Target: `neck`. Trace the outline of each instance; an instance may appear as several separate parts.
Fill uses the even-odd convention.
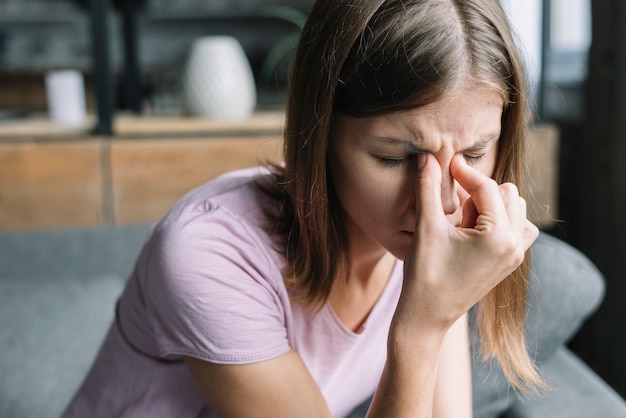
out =
[[[360,254],[356,257],[352,256],[351,260],[349,276],[344,282],[353,285],[359,285],[366,288],[370,282],[380,280],[380,276],[388,276],[389,270],[395,263],[395,257],[383,249],[383,250],[369,252]],[[384,277],[385,282],[387,277]]]
[[[380,254],[369,253],[367,257],[353,258],[349,275],[347,280],[338,279],[334,282],[329,301],[335,313],[344,326],[353,331],[358,333],[363,329],[363,325],[372,309],[380,297],[388,281],[396,260],[388,251]]]

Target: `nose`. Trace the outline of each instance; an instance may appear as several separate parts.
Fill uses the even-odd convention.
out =
[[[457,188],[459,187],[456,181],[452,176],[450,172],[450,166],[448,164],[442,166],[442,173],[441,196],[443,209],[446,215],[450,215],[456,212],[460,205],[460,201]]]

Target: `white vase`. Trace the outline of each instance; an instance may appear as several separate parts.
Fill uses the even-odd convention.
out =
[[[185,67],[182,78],[183,102],[188,113],[197,116],[234,120],[245,119],[252,114],[256,105],[256,89],[252,72],[249,62],[239,42],[235,38],[228,36],[211,36],[200,38],[193,43]]]

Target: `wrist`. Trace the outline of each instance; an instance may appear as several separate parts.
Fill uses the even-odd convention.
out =
[[[427,358],[431,358],[436,361],[442,343],[449,328],[444,326],[425,325],[421,324],[417,321],[403,321],[395,316],[390,328],[388,339],[388,355],[391,359],[395,358],[401,361],[405,357],[409,359],[414,359],[418,353],[421,361]]]

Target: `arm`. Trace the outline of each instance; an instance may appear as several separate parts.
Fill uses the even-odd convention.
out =
[[[244,365],[228,365],[211,363],[190,357],[185,357],[185,361],[210,406],[217,416],[233,418],[265,417],[288,418],[308,417],[322,418],[331,416],[321,392],[297,353],[292,350],[285,354],[273,359]]]
[[[442,413],[439,402],[449,400],[449,396],[434,395],[437,384],[437,367],[440,353],[447,358],[448,348],[443,346],[447,331],[477,302],[521,264],[524,254],[538,235],[538,229],[527,220],[525,203],[512,184],[498,185],[491,179],[467,166],[461,156],[454,156],[450,168],[453,177],[469,195],[463,206],[462,226],[451,225],[446,218],[441,203],[441,168],[432,155],[421,155],[418,161],[420,167],[416,183],[417,213],[415,236],[405,257],[403,288],[390,330],[388,341],[388,359],[367,417],[432,417],[434,408]],[[461,391],[466,400],[472,383],[461,374],[463,381],[450,383],[466,386]],[[444,367],[441,377],[440,388],[452,380]],[[465,401],[468,409],[472,402]]]
[[[444,336],[434,332],[432,339],[424,338],[415,341],[416,345],[407,344],[408,349],[404,349],[405,345],[399,344],[397,349],[389,354],[388,362],[368,417],[401,417],[405,416],[447,418],[472,417],[471,362],[470,356],[467,315],[465,314],[452,325]]]
[[[468,329],[467,313],[457,321],[447,333],[440,351],[434,398],[433,417],[440,418],[460,418],[472,416],[472,391],[471,362]]]

